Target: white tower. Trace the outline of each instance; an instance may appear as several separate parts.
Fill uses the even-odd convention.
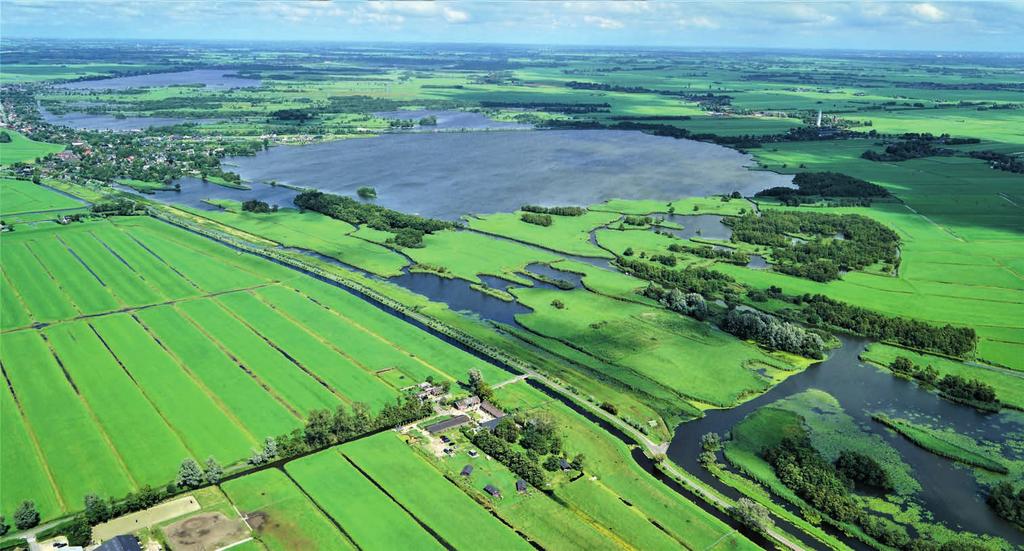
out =
[[[822,123],[822,111],[820,110],[819,109],[817,117],[816,126],[820,128]]]

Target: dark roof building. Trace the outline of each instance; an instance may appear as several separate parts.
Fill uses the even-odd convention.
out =
[[[523,479],[518,479],[516,482],[516,488],[518,492],[522,493],[527,491],[527,484],[525,480]]]
[[[455,427],[468,423],[471,419],[466,415],[458,415],[447,420],[436,423],[426,427],[427,431],[432,434],[436,434]]]
[[[492,485],[487,484],[484,489],[486,492],[494,497],[501,498],[501,493],[499,489]]]
[[[571,466],[569,462],[564,458],[560,458],[559,461],[559,465],[560,467],[563,471],[567,471],[571,469]]]
[[[473,471],[473,466],[467,464],[462,470],[460,474],[463,476],[467,476],[467,477],[471,475]]]
[[[467,410],[475,408],[481,404],[480,398],[474,395],[457,401],[455,404],[456,407],[461,410]]]
[[[106,541],[97,548],[96,551],[142,551],[138,541],[134,536],[128,535],[119,535]]]
[[[491,403],[487,401],[483,401],[480,405],[480,409],[486,413],[496,418],[500,418],[506,415],[503,411]]]
[[[493,431],[496,426],[501,422],[501,418],[496,418],[486,421],[480,423],[480,426],[484,428],[489,431]]]

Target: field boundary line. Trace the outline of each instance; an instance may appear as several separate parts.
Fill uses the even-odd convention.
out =
[[[138,489],[140,485],[129,469],[127,463],[124,459],[108,433],[106,428],[101,421],[86,398],[80,392],[71,375],[65,367],[63,362],[50,341],[43,331],[38,331],[39,335],[45,343],[51,354],[59,366],[69,384],[88,414],[90,419],[95,426],[99,434],[110,450],[118,465],[120,466],[133,489]]]
[[[141,271],[137,270],[125,259],[90,229],[85,234],[94,240],[100,245],[112,256],[130,270],[131,273],[137,278],[148,288],[153,292],[155,296],[160,296],[169,299],[174,298],[167,295],[160,289],[151,284],[148,279],[146,279]]]
[[[12,399],[19,413],[20,417],[32,444],[34,452],[42,465],[48,481],[60,507],[61,511],[66,512],[68,507],[64,497],[52,473],[52,469],[43,452],[34,429],[22,407],[21,403],[14,389],[13,384],[2,361],[0,361],[0,372],[3,376]]]
[[[259,444],[260,442],[248,429],[227,405],[220,398],[218,394],[212,392],[210,388],[206,386],[202,380],[192,372],[181,359],[162,342],[146,323],[141,320],[138,316],[132,314],[132,319],[143,328],[143,329],[164,352],[186,375],[196,386],[201,391],[211,399],[217,407],[233,424],[237,426],[244,436],[247,436],[252,444]]]
[[[140,241],[133,235],[122,231],[125,235],[133,241],[147,253],[151,255],[159,261],[159,262],[167,267],[196,289],[203,292],[208,292],[176,268],[165,260],[159,255]]]
[[[173,310],[181,317],[196,328],[210,343],[214,345],[234,364],[253,379],[295,416],[301,420],[303,417],[295,408],[275,391],[221,342],[208,333],[199,323],[185,312],[175,306],[172,306]]]
[[[278,468],[290,482],[308,501],[312,506],[332,524],[338,529],[338,530],[355,549],[360,551],[363,549],[336,519],[324,510],[317,500],[307,492],[305,488],[294,479],[284,466]]]
[[[29,240],[22,244],[23,245],[40,266],[45,274],[51,279],[56,287],[64,296],[67,301],[79,314],[84,315],[85,313],[79,305],[72,299],[70,295],[57,278],[54,277],[50,270],[37,254],[28,244],[33,241]]]
[[[249,293],[262,303],[293,323],[298,328],[309,335],[316,340],[351,362],[363,371],[379,380],[376,371],[368,369],[363,363],[339,348],[320,334],[314,331],[305,324],[297,320],[286,312],[275,305],[268,302],[266,298],[256,293]],[[381,383],[398,391],[402,390],[394,387],[381,379]]]
[[[21,294],[8,275],[7,270],[0,264],[0,275],[7,283],[10,290],[14,295],[21,306],[23,311],[27,314],[28,319],[33,323],[24,327],[29,327],[39,322],[32,311],[28,306]],[[2,331],[5,333],[19,329],[20,328],[13,328]]]
[[[182,445],[183,449],[187,450],[195,458],[200,457],[195,451],[190,448],[188,444],[176,428],[165,416],[161,409],[157,407],[144,387],[138,383],[138,382],[114,351],[110,348],[107,342],[95,327],[90,323],[86,322],[86,324],[96,336],[110,355],[143,396],[152,408],[164,423],[172,434],[174,434]]]
[[[231,317],[237,320],[253,334],[261,339],[288,361],[307,375],[316,381],[331,393],[342,401],[349,405],[355,402],[352,398],[340,393],[313,371],[278,345],[254,326],[231,310],[221,302],[217,300],[211,300],[217,307]],[[249,292],[248,294],[253,295],[253,293]]]

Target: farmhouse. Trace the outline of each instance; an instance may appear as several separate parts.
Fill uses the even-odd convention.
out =
[[[426,429],[430,434],[437,434],[452,428],[460,426],[469,422],[470,418],[465,415],[459,415],[449,419],[427,426]]]
[[[138,541],[134,536],[121,534],[106,541],[95,550],[97,551],[142,551]]]
[[[501,410],[491,403],[487,401],[483,401],[480,405],[480,410],[488,414],[497,419],[504,417],[507,414]]]
[[[493,497],[500,498],[502,497],[499,489],[492,485],[489,484],[485,486],[484,490]]]
[[[457,401],[455,405],[459,410],[468,411],[476,409],[480,406],[481,402],[480,398],[474,395]]]
[[[559,460],[559,464],[560,468],[564,471],[568,471],[571,470],[571,466],[569,462],[564,458],[560,458]]]

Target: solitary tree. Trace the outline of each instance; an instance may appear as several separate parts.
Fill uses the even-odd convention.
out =
[[[205,471],[204,473],[206,481],[211,484],[218,484],[223,475],[223,469],[212,455],[205,461]]]
[[[483,377],[479,370],[472,369],[468,371],[469,381],[469,388],[470,392],[476,395],[482,400],[490,400],[493,396],[493,392],[490,386],[483,379]]]
[[[90,525],[96,525],[109,519],[111,515],[110,507],[106,501],[95,494],[89,494],[84,497],[85,517]]]
[[[570,464],[573,469],[578,471],[582,471],[585,465],[585,456],[581,453],[574,456]]]
[[[19,530],[25,530],[37,526],[40,521],[40,515],[34,503],[29,500],[24,500],[14,512],[14,519],[15,527]]]
[[[197,462],[191,458],[187,458],[181,462],[177,479],[177,484],[179,487],[192,488],[200,486],[203,482],[203,474]]]
[[[704,451],[712,452],[716,452],[721,449],[721,441],[720,436],[716,433],[706,433],[701,438],[701,446]]]
[[[767,509],[763,506],[747,498],[740,498],[736,503],[729,511],[731,515],[739,522],[760,533],[763,533],[772,528],[774,524]]]
[[[10,528],[6,521],[5,517],[0,516],[0,536],[6,535]]]
[[[85,518],[78,515],[68,527],[65,534],[67,537],[69,545],[83,547],[89,545],[92,541],[92,528],[90,524]]]

